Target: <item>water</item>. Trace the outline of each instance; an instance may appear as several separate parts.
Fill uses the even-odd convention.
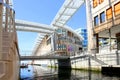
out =
[[[102,73],[87,71],[73,70],[69,70],[63,69],[59,70],[51,68],[48,68],[44,66],[45,67],[37,66],[28,66],[30,67],[21,69],[21,80],[120,80],[120,77],[114,76],[113,75],[111,76],[100,74]]]

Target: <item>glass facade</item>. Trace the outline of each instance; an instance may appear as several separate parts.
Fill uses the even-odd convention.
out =
[[[81,28],[80,28],[76,30],[77,33],[81,35],[84,39],[82,42],[82,46],[85,47],[87,47],[88,43],[87,33],[87,29]]]
[[[115,16],[119,15],[120,13],[120,2],[118,2],[118,3],[114,5],[114,10]]]
[[[74,52],[79,52],[80,51],[79,48],[82,49],[82,42],[79,38],[79,37],[75,35],[75,34],[70,31],[63,29],[57,29],[55,35],[56,35],[55,38],[56,42],[55,40],[56,47],[55,50],[61,54],[64,55],[70,55]],[[81,31],[84,32],[86,31]]]

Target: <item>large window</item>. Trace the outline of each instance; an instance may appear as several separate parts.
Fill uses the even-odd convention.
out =
[[[105,21],[105,12],[102,12],[100,15],[100,23],[106,22]]]
[[[99,23],[99,19],[97,15],[95,18],[94,16],[94,26],[97,26]]]
[[[120,2],[118,2],[118,3],[114,5],[114,8],[115,16],[119,14],[120,14]]]
[[[107,19],[113,18],[112,17],[112,7],[110,7],[110,8],[106,10],[106,15]]]
[[[98,4],[98,0],[93,0],[93,7],[95,8]]]

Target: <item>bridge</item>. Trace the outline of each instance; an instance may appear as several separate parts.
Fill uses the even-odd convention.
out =
[[[50,35],[54,34],[55,30],[58,28],[62,28],[70,31],[80,38],[80,39],[82,38],[81,35],[78,34],[72,29],[68,26],[66,24],[69,20],[76,12],[81,6],[83,3],[84,5],[84,0],[65,0],[65,1],[56,15],[50,25],[43,24],[34,22],[27,21],[23,20],[19,20],[17,19],[15,20],[16,30],[19,31],[34,32],[35,32],[40,34],[37,36],[33,52],[31,53],[35,55],[36,53],[36,52],[41,44],[41,42],[46,35]],[[52,57],[54,58],[56,59],[58,57]],[[47,57],[50,59],[51,57]],[[31,59],[30,56],[29,58]]]
[[[69,20],[81,6],[81,5],[85,3],[85,1],[83,0],[65,0],[64,4],[62,6],[51,23],[50,25],[43,24],[39,23],[31,22],[23,20],[17,20],[16,18],[15,23],[15,27],[17,31],[24,31],[41,33],[37,38],[35,48],[34,46],[34,51],[32,53],[35,55],[36,55],[36,51],[37,52],[40,45],[41,45],[41,41],[42,41],[45,35],[52,35],[55,31],[58,28],[62,28],[70,31],[80,38],[81,39],[82,39],[80,35],[78,34],[72,29],[68,26],[66,24]],[[66,56],[59,56],[59,57],[57,56],[21,56],[21,60],[26,60],[31,59],[31,60],[35,59],[39,60],[37,59],[67,59],[70,57]],[[76,59],[88,57],[89,56],[83,55],[85,56],[74,57],[76,58],[70,58],[72,59]],[[10,5],[5,4],[1,1],[0,2],[1,3],[5,5],[3,6],[9,9],[10,9],[12,8],[8,6]],[[3,24],[7,24],[8,19],[4,19],[6,20],[3,20]],[[3,15],[4,17],[7,16],[8,18],[8,15]]]
[[[50,60],[50,61],[54,59],[58,61],[58,67],[68,68],[72,68],[71,67],[72,64],[76,66],[76,60],[83,59],[87,59],[83,61],[87,61],[84,63],[89,63],[85,66],[88,67],[90,67],[93,62],[91,62],[91,60],[95,60],[93,61],[99,63],[100,67],[102,65],[110,65],[112,61],[112,66],[113,65],[119,65],[120,63],[119,54],[117,51],[116,54],[111,54],[111,51],[110,54],[106,56],[110,58],[104,58],[108,60],[101,59],[105,56],[106,55],[102,55],[102,58],[99,54],[97,57],[92,55],[87,54],[79,55],[74,55],[74,53],[77,53],[76,50],[80,50],[78,51],[80,52],[82,46],[79,45],[81,44],[80,42],[84,39],[72,29],[68,26],[66,24],[81,6],[81,5],[85,3],[85,0],[66,0],[54,18],[50,25],[43,24],[34,22],[31,22],[23,20],[19,20],[15,19],[15,12],[12,8],[12,4],[13,5],[11,0],[0,0],[0,79],[2,75],[3,80],[8,80],[8,79],[11,75],[11,80],[17,79],[19,75],[17,75],[15,74],[19,72],[18,65],[19,67],[19,56],[20,58],[20,60],[46,60],[46,59]],[[20,56],[17,37],[16,31],[34,32],[39,33],[36,40],[33,52],[32,51],[32,56]],[[88,34],[89,38],[89,42],[92,43],[93,39],[92,29],[91,28],[93,27],[91,22],[92,16],[91,6],[90,4],[92,3],[91,0],[86,0],[86,4],[87,20],[89,33]],[[60,55],[49,55],[45,53],[44,49],[47,49],[46,50],[46,52],[55,50],[58,54],[62,54]],[[38,52],[40,52],[47,55],[41,56],[37,56]],[[87,49],[91,49],[93,46],[89,44]],[[52,44],[54,44],[54,46],[52,46],[49,44],[52,39],[51,45]],[[44,46],[43,43],[47,44],[47,47],[43,47]],[[93,67],[96,66],[98,67],[98,64],[96,65],[93,64]],[[67,56],[63,56],[63,54],[69,55]],[[115,32],[119,32],[119,28],[118,30]],[[43,49],[40,49],[42,46],[43,48]],[[97,34],[96,37],[99,37]],[[74,48],[74,51],[71,50]],[[61,33],[59,33],[59,29]],[[73,55],[75,56],[71,56],[71,54]],[[104,35],[104,32],[103,34],[100,35]],[[108,37],[111,37],[111,33],[110,36]],[[80,63],[79,63],[80,65],[82,64]],[[57,32],[58,29],[58,34]],[[110,29],[109,32],[110,34]],[[54,40],[57,39],[56,41]],[[99,47],[98,45],[97,48]]]
[[[20,60],[44,60],[48,59],[48,60],[61,59],[69,59],[69,56],[22,56],[21,55]]]
[[[80,38],[81,40],[81,36],[78,34],[72,29],[68,26],[66,24],[69,20],[76,12],[81,6],[83,3],[84,5],[84,0],[65,0],[64,4],[62,6],[51,23],[50,25],[43,24],[34,22],[27,21],[23,20],[19,20],[17,19],[15,20],[16,30],[19,31],[34,32],[39,33],[39,34],[36,40],[33,52],[31,53],[35,55],[33,56],[21,56],[21,60],[26,60],[30,59],[28,60],[32,59],[31,60],[35,59],[39,60],[37,59],[66,59],[70,57],[65,56],[58,56],[60,57],[56,56],[35,56],[36,52],[37,51],[39,46],[41,45],[41,41],[42,41],[45,35],[52,35],[55,31],[56,28],[62,28],[70,31]]]
[[[50,55],[44,56],[46,55],[42,56],[22,56],[21,55],[20,60],[55,60],[53,59],[60,60],[58,59],[62,60],[63,58],[63,60],[70,59],[71,61],[71,62],[76,60],[79,59],[83,59],[88,58],[95,61],[96,62],[102,65],[108,65],[108,64],[94,56],[93,56],[90,54],[81,54],[83,55],[69,56],[64,56],[54,55]]]

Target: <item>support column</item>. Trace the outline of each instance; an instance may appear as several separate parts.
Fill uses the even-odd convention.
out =
[[[116,34],[117,46],[116,56],[117,60],[116,58],[117,65],[120,65],[120,60],[118,51],[120,50],[120,33],[118,33]]]
[[[111,30],[109,28],[109,40],[110,48],[109,48],[111,52]]]
[[[0,3],[0,60],[2,57],[2,27],[3,15],[3,4]]]
[[[93,24],[92,19],[91,5],[91,1],[89,0],[85,0],[86,2],[86,10],[87,20],[87,24],[88,38],[88,50],[91,54],[91,50],[94,49],[94,45],[93,38],[94,38],[93,31],[93,26],[92,22]]]
[[[58,68],[61,69],[71,69],[71,60],[69,59],[59,59],[58,62]]]
[[[118,66],[120,63],[119,54],[117,49],[116,54],[116,62]]]
[[[99,35],[97,34],[95,34],[96,38],[96,53],[99,53]]]
[[[116,34],[117,46],[117,50],[120,50],[120,33],[118,33]]]
[[[88,58],[88,69],[90,72],[91,68],[91,60],[89,56]]]

